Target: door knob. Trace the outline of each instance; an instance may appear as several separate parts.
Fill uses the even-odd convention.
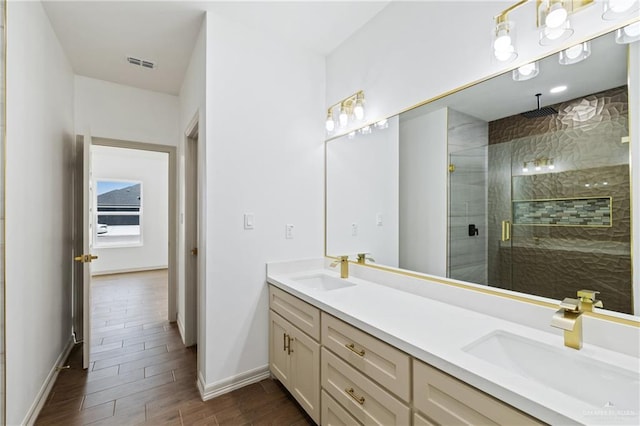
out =
[[[74,261],[80,262],[83,263],[90,263],[94,260],[98,259],[98,256],[88,254],[90,255],[83,255],[74,257]]]
[[[198,250],[197,248],[193,248],[191,251],[191,253],[193,256],[197,256],[198,254]]]

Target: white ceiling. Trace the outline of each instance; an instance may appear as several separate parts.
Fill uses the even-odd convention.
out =
[[[169,94],[178,94],[200,27],[205,9],[214,12],[247,26],[267,33],[283,42],[325,55],[333,50],[387,5],[390,1],[302,1],[288,2],[254,1],[201,2],[189,1],[70,1],[44,0],[44,8],[76,74]],[[126,60],[126,55],[157,62],[157,69],[153,70],[130,65]]]

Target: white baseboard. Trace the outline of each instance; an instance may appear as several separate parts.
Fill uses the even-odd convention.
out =
[[[198,375],[198,388],[200,392],[202,400],[206,401],[253,383],[255,383],[270,377],[269,365],[266,365],[219,381],[211,384],[204,383],[204,379],[200,373]]]
[[[119,269],[100,271],[92,271],[92,276],[96,276],[116,274],[139,272],[141,272],[168,269],[168,265],[162,265],[156,266],[134,268]]]
[[[177,313],[177,320],[176,320],[180,335],[183,344],[186,346],[185,333],[184,321],[181,315]]]
[[[42,386],[26,415],[25,418],[21,424],[31,426],[34,424],[43,407],[47,400],[59,373],[58,367],[62,367],[74,346],[74,339],[72,334],[66,346],[60,354],[54,364]]]

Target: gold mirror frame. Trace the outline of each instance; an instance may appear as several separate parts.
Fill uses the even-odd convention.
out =
[[[557,308],[559,302],[554,303],[537,300],[540,296],[514,292],[474,283],[465,284],[445,277],[438,277],[403,269],[386,266],[381,266],[368,263],[362,266],[428,281],[499,297],[550,308]],[[349,133],[401,114],[430,103],[434,102],[461,91],[494,78],[512,72],[524,63],[517,62],[506,69],[489,75],[415,104],[400,111],[398,113],[368,121],[361,126],[332,136],[325,140],[324,149],[324,254],[326,258],[337,260],[336,256],[327,255],[327,143],[348,135]],[[554,55],[574,45],[585,42],[616,31],[618,29],[635,22],[640,22],[640,18],[635,18],[622,22],[612,28],[595,33],[583,38],[566,43],[548,53],[531,59],[527,59],[527,63],[541,60]],[[638,313],[633,315],[611,311],[605,313],[595,312],[585,312],[586,315],[612,322],[640,328],[640,317]],[[633,278],[633,263],[634,255],[632,242],[631,247],[631,270]],[[633,188],[631,184],[631,214],[633,218]],[[632,172],[633,163],[629,162],[630,177],[634,176]],[[627,60],[627,81],[630,69],[629,59]],[[633,219],[631,229],[631,238],[633,243]],[[627,59],[630,54],[627,48]],[[352,263],[356,262],[348,260]]]

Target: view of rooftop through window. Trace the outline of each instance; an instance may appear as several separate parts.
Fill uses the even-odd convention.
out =
[[[142,212],[142,204],[141,200],[142,188],[142,182],[113,180],[97,180],[96,185],[97,190],[96,238],[96,247],[106,247],[138,244],[142,242],[141,224]]]

